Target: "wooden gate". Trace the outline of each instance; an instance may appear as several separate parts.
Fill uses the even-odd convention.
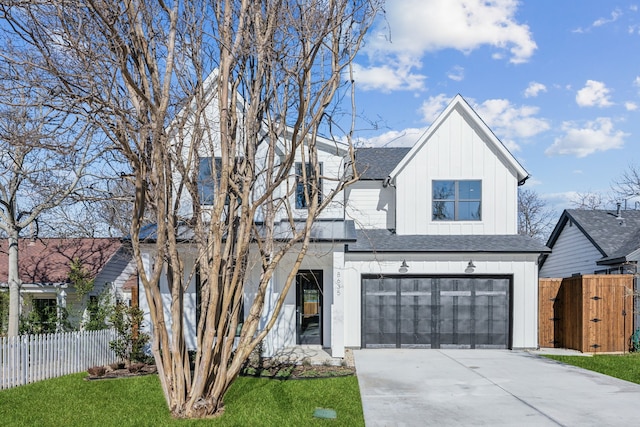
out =
[[[556,303],[560,303],[557,298],[562,281],[562,279],[552,278],[541,278],[539,281],[539,327],[538,331],[539,335],[538,342],[540,347],[560,347],[558,339],[560,332],[558,329],[560,325],[556,316]]]
[[[629,350],[631,336],[633,332],[633,275],[586,275],[560,279],[541,279],[539,289],[539,346],[544,347],[560,347],[573,349],[585,352],[624,352]]]

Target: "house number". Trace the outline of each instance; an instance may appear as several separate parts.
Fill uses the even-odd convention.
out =
[[[336,288],[336,294],[337,296],[341,296],[342,292],[342,285],[341,276],[340,272],[336,272],[336,278],[335,282]]]

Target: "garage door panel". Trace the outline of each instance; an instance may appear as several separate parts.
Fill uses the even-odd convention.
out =
[[[509,341],[509,321],[510,315],[509,298],[510,278],[384,277],[384,278],[363,278],[363,347],[386,347],[390,346],[428,348],[507,348]]]

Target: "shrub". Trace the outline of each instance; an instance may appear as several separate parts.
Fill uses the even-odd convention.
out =
[[[143,312],[137,307],[127,307],[122,304],[117,304],[114,308],[110,321],[115,329],[117,335],[116,339],[109,343],[111,349],[115,352],[117,357],[128,363],[142,361],[146,359],[144,348],[150,339],[149,335],[140,331],[143,318]]]

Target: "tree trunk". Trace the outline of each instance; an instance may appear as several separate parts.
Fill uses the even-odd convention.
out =
[[[17,336],[19,332],[20,302],[20,289],[21,283],[19,275],[18,248],[18,242],[19,230],[12,230],[8,238],[9,245],[8,252],[8,280],[10,301],[9,310],[8,336]]]

